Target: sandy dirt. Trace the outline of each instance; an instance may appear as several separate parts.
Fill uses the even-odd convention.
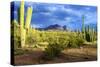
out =
[[[40,50],[36,50],[32,51],[29,53],[28,53],[21,55],[17,55],[14,57],[15,59],[14,63],[15,61],[15,65],[24,65],[39,64],[47,64],[56,63],[60,63],[75,62],[90,61],[96,61],[97,59],[97,48],[68,48],[63,51],[62,52],[59,56],[54,58],[55,59],[49,60],[47,60],[43,59],[44,55],[44,52]]]

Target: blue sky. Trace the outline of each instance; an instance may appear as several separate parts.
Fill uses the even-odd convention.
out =
[[[36,28],[37,27],[43,28],[49,26],[49,25],[58,24],[62,26],[66,25],[68,29],[72,29],[73,30],[78,29],[80,30],[82,26],[82,18],[83,14],[85,16],[85,20],[84,21],[85,25],[89,25],[96,26],[97,24],[97,7],[95,6],[87,6],[77,5],[63,4],[59,4],[43,3],[29,2],[25,2],[25,16],[26,18],[26,13],[27,7],[33,6],[32,7],[33,11],[32,15],[31,26]],[[16,19],[17,21],[18,17],[18,9],[20,5],[20,2],[16,1],[15,0],[14,5],[12,4],[11,6],[14,6],[14,10],[12,10],[12,14],[14,14],[14,19]]]

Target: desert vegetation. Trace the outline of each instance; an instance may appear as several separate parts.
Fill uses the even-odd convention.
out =
[[[31,22],[32,12],[33,11],[31,7],[28,7],[27,12],[26,23],[24,20],[24,2],[21,2],[21,4],[19,10],[19,21],[13,20],[11,22],[11,41],[15,42],[14,43],[14,59],[15,65],[32,64],[38,64],[51,63],[64,62],[81,61],[95,60],[97,59],[96,57],[97,39],[97,31],[96,31],[92,28],[89,26],[86,27],[84,23],[84,14],[82,17],[82,29],[81,31],[77,30],[76,31],[62,30],[53,29],[47,30],[41,30],[33,28],[30,26]]]

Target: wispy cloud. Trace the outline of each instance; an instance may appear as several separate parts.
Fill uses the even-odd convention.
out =
[[[34,28],[42,28],[44,26],[41,24],[32,24],[30,25]]]
[[[85,15],[86,17],[85,23],[86,22],[85,24],[90,24],[91,23],[96,24],[97,22],[97,14],[95,13],[88,13]]]

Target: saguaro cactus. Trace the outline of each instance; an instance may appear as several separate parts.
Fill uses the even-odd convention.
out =
[[[21,47],[25,47],[25,40],[27,31],[25,30],[28,30],[30,25],[32,13],[32,7],[28,7],[26,20],[26,24],[23,22],[25,22],[24,19],[24,1],[21,1],[20,10],[20,17],[19,15],[20,19],[20,31],[21,37],[20,35],[21,41]]]
[[[21,47],[23,47],[25,43],[24,41],[25,41],[24,35],[25,36],[24,23],[24,1],[22,1],[20,7],[20,31],[21,37],[20,35],[21,41]]]
[[[29,29],[31,20],[32,14],[32,7],[28,7],[27,14],[25,27],[28,33]]]

